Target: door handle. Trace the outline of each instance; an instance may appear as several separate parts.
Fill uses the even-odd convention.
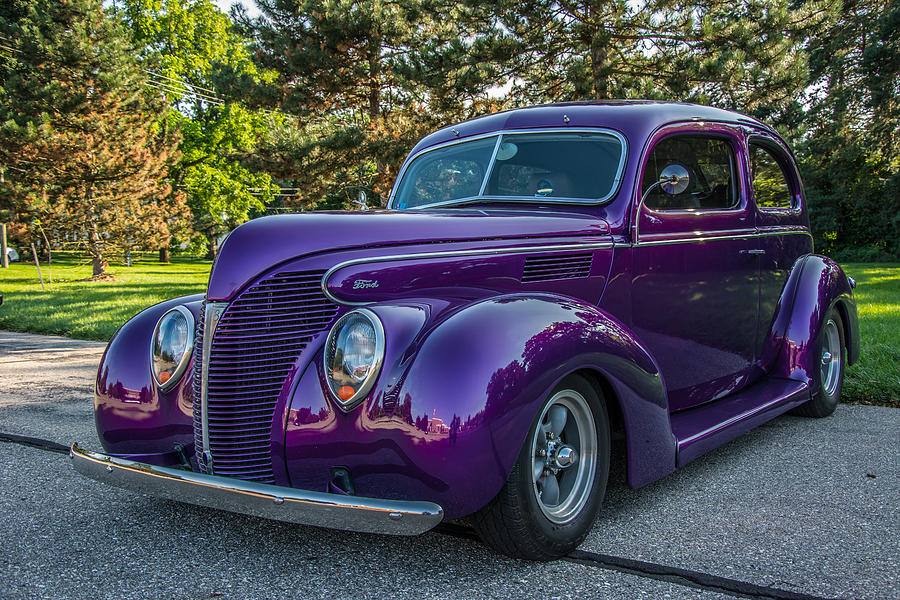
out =
[[[739,251],[739,254],[746,255],[763,255],[766,253],[765,250],[761,249],[744,249]]]

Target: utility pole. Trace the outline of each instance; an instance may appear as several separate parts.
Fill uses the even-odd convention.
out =
[[[6,218],[6,214],[0,214],[0,218],[4,218],[4,222],[0,224],[0,251],[2,251],[2,258],[0,258],[0,265],[4,268],[8,268],[7,241]],[[0,166],[0,183],[5,183],[5,169]]]
[[[0,264],[2,264],[2,268],[8,268],[7,241],[7,235],[6,222],[0,224],[0,250],[2,250],[2,258],[0,258]]]

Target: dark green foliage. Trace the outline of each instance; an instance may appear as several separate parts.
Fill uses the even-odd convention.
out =
[[[827,134],[811,138],[804,146],[805,158],[803,162],[804,180],[817,252],[828,254],[844,261],[869,261],[892,260],[900,255],[900,176],[897,172],[897,167],[857,138],[848,136],[839,142]]]
[[[755,0],[739,3],[709,0],[686,4],[669,0],[652,0],[635,4],[620,0],[591,0],[560,2],[553,0],[507,0],[494,4],[490,20],[494,40],[514,57],[506,64],[508,76],[518,78],[511,95],[524,104],[547,101],[628,98],[653,98],[669,100],[690,100],[749,112],[778,114],[788,109],[806,81],[806,57],[801,50],[805,31],[819,23],[827,12],[817,4],[782,0]]]
[[[453,3],[430,0],[405,0],[398,2],[331,0],[260,0],[261,18],[240,20],[244,29],[255,41],[255,56],[260,68],[278,73],[274,81],[249,87],[247,78],[234,78],[230,95],[247,94],[260,104],[299,117],[269,131],[257,153],[255,164],[304,189],[303,202],[312,204],[324,196],[356,198],[362,190],[372,199],[384,197],[405,155],[419,137],[448,120],[460,120],[492,109],[486,91],[502,79],[496,62],[481,61],[483,48],[472,12]]]
[[[812,97],[806,116],[807,134],[798,147],[817,250],[847,260],[888,260],[900,257],[900,121],[900,36],[897,25],[900,20],[900,2],[894,0],[888,4],[875,0],[845,1],[838,16],[823,34],[811,38],[809,44]]]

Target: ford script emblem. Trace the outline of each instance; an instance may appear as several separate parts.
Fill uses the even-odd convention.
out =
[[[358,289],[362,289],[377,288],[379,284],[377,280],[371,280],[359,279],[354,281],[353,286],[354,290]]]

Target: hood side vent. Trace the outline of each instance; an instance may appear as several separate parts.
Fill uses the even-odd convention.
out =
[[[584,278],[589,276],[593,258],[593,252],[584,252],[584,253],[560,255],[543,255],[526,257],[521,281],[525,283],[563,279]]]

